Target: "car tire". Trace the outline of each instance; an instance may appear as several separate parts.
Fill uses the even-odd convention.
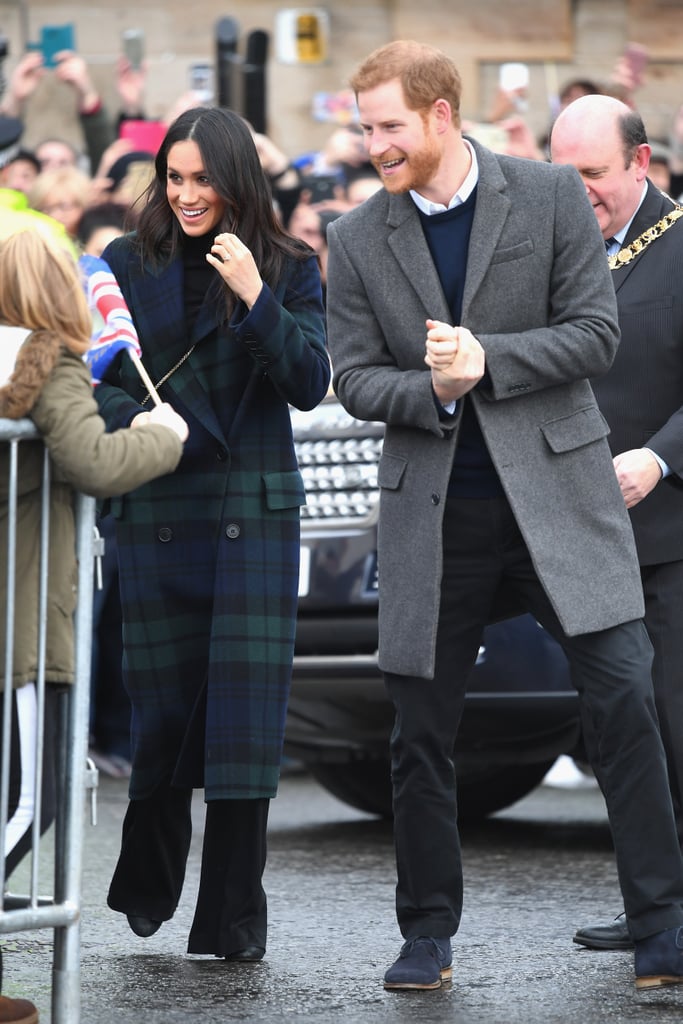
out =
[[[486,768],[473,770],[461,769],[458,774],[458,812],[460,821],[471,821],[483,818],[516,802],[537,787],[553,763],[553,759],[540,763],[504,765],[493,765]],[[329,792],[343,802],[359,810],[384,818],[392,818],[390,771],[389,761],[384,759],[362,759],[341,763],[313,763],[306,765],[313,777]]]

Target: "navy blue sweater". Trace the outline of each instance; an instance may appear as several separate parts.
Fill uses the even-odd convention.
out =
[[[464,203],[442,213],[427,215],[419,212],[425,235],[452,317],[453,325],[461,323],[462,301],[467,262],[467,255],[477,193],[476,187]],[[465,401],[457,448],[448,489],[449,496],[473,498],[487,498],[500,494],[502,489],[480,429],[472,401]],[[480,386],[485,386],[485,379]]]

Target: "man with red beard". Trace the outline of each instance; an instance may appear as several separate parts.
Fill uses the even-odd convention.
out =
[[[652,649],[642,620],[643,598],[633,534],[606,440],[608,429],[588,382],[610,368],[619,339],[616,303],[599,228],[576,169],[495,154],[460,132],[460,75],[446,54],[419,43],[399,40],[372,53],[351,77],[368,152],[385,188],[329,227],[328,328],[337,397],[353,416],[387,424],[379,474],[379,661],[396,714],[391,744],[397,869],[396,910],[405,945],[383,979],[387,990],[437,989],[452,976],[451,939],[459,927],[463,892],[453,756],[468,676],[489,620],[530,611],[565,649],[583,709],[599,736],[600,766],[628,922],[634,941],[637,988],[683,982],[683,870],[652,690]]]

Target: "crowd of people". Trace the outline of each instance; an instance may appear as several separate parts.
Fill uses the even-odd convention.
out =
[[[57,414],[69,443],[82,416],[92,448],[117,452],[107,484],[82,473],[68,443],[55,449],[63,488],[78,486],[105,497],[100,525],[111,556],[94,617],[90,752],[103,772],[131,779],[120,854],[107,899],[138,936],[150,937],[173,915],[182,890],[191,834],[191,790],[204,787],[207,803],[200,886],[187,950],[248,964],[265,956],[267,920],[263,875],[269,802],[277,788],[296,617],[299,505],[305,500],[294,454],[288,409],[315,407],[329,388],[328,330],[338,398],[355,416],[386,422],[380,562],[380,662],[397,714],[392,746],[399,927],[406,942],[384,981],[386,989],[432,989],[449,978],[463,895],[452,757],[467,673],[484,626],[497,607],[531,610],[565,648],[581,698],[587,749],[610,812],[625,913],[616,924],[581,929],[574,939],[587,947],[635,949],[638,986],[683,982],[683,757],[677,724],[683,687],[670,665],[680,665],[683,550],[673,524],[680,521],[682,382],[680,295],[683,249],[675,199],[683,200],[683,103],[674,114],[669,139],[649,141],[637,108],[638,82],[621,61],[602,84],[580,79],[565,84],[543,139],[531,133],[517,96],[500,88],[487,118],[460,123],[460,77],[448,57],[418,43],[395,43],[373,53],[352,78],[361,122],[335,127],[321,150],[290,155],[235,113],[183,94],[169,113],[159,148],[142,149],[120,131],[124,122],[144,120],[144,73],[120,58],[116,69],[120,110],[110,117],[79,54],[61,53],[54,74],[74,91],[83,134],[83,151],[57,137],[23,149],[23,117],[45,69],[39,54],[29,53],[16,64],[0,107],[0,328],[19,348],[13,375],[0,391],[3,416],[31,415],[51,447]],[[79,297],[70,326],[62,303],[81,254],[105,257],[133,317],[160,400],[125,358],[112,361],[92,395],[83,391],[86,312]],[[38,1019],[33,1004],[0,996],[1,1020],[31,1024]],[[25,698],[33,667],[27,664],[19,681],[18,721],[31,721]],[[42,368],[18,406],[11,403],[32,359]],[[563,541],[547,525],[547,506],[563,505]],[[634,351],[646,331],[656,373]],[[406,603],[420,610],[409,638],[403,627]],[[397,268],[422,268],[402,289]],[[392,252],[388,236],[403,222],[402,245]],[[19,835],[6,857],[11,868],[23,850]],[[68,648],[54,681],[69,677]],[[644,764],[634,768],[629,748],[642,749]],[[36,295],[39,268],[47,278],[40,303]],[[651,376],[648,406],[638,389]],[[643,814],[652,842],[642,846]],[[396,274],[396,296],[383,285]]]
[[[139,212],[139,200],[153,175],[154,150],[138,148],[121,127],[145,121],[146,64],[134,68],[123,55],[117,59],[115,77],[118,110],[113,114],[107,110],[96,89],[86,61],[77,53],[66,51],[58,55],[55,70],[47,71],[38,52],[28,52],[15,64],[0,102],[0,115],[5,123],[21,126],[34,94],[46,73],[72,88],[82,134],[82,148],[59,137],[44,138],[30,149],[22,147],[20,134],[0,156],[0,190],[15,194],[2,196],[2,204],[45,214],[61,223],[78,250],[84,245],[78,227],[87,210],[88,218],[112,218],[111,230],[131,229]],[[381,187],[380,179],[364,148],[360,126],[354,122],[333,128],[320,150],[288,154],[266,134],[252,132],[262,166],[270,181],[275,204],[284,225],[302,230],[325,261],[327,224]],[[549,143],[551,121],[573,100],[584,95],[610,95],[636,109],[643,76],[635,76],[623,55],[602,79],[574,78],[565,82],[556,97],[548,97],[549,130],[537,138],[529,126],[527,87],[506,91],[500,83],[487,111],[478,119],[464,119],[463,131],[499,152],[540,160],[550,160]],[[650,167],[651,180],[675,199],[683,198],[683,103],[673,113],[668,138],[649,138],[652,149]],[[162,121],[167,124],[185,109],[199,104],[196,95],[189,90],[176,98]]]

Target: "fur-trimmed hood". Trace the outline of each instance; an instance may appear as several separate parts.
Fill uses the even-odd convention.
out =
[[[45,331],[29,331],[24,328],[9,326],[0,326],[0,400],[0,417],[19,419],[28,415],[35,404],[46,382],[57,363],[63,350],[63,345],[58,335]]]

